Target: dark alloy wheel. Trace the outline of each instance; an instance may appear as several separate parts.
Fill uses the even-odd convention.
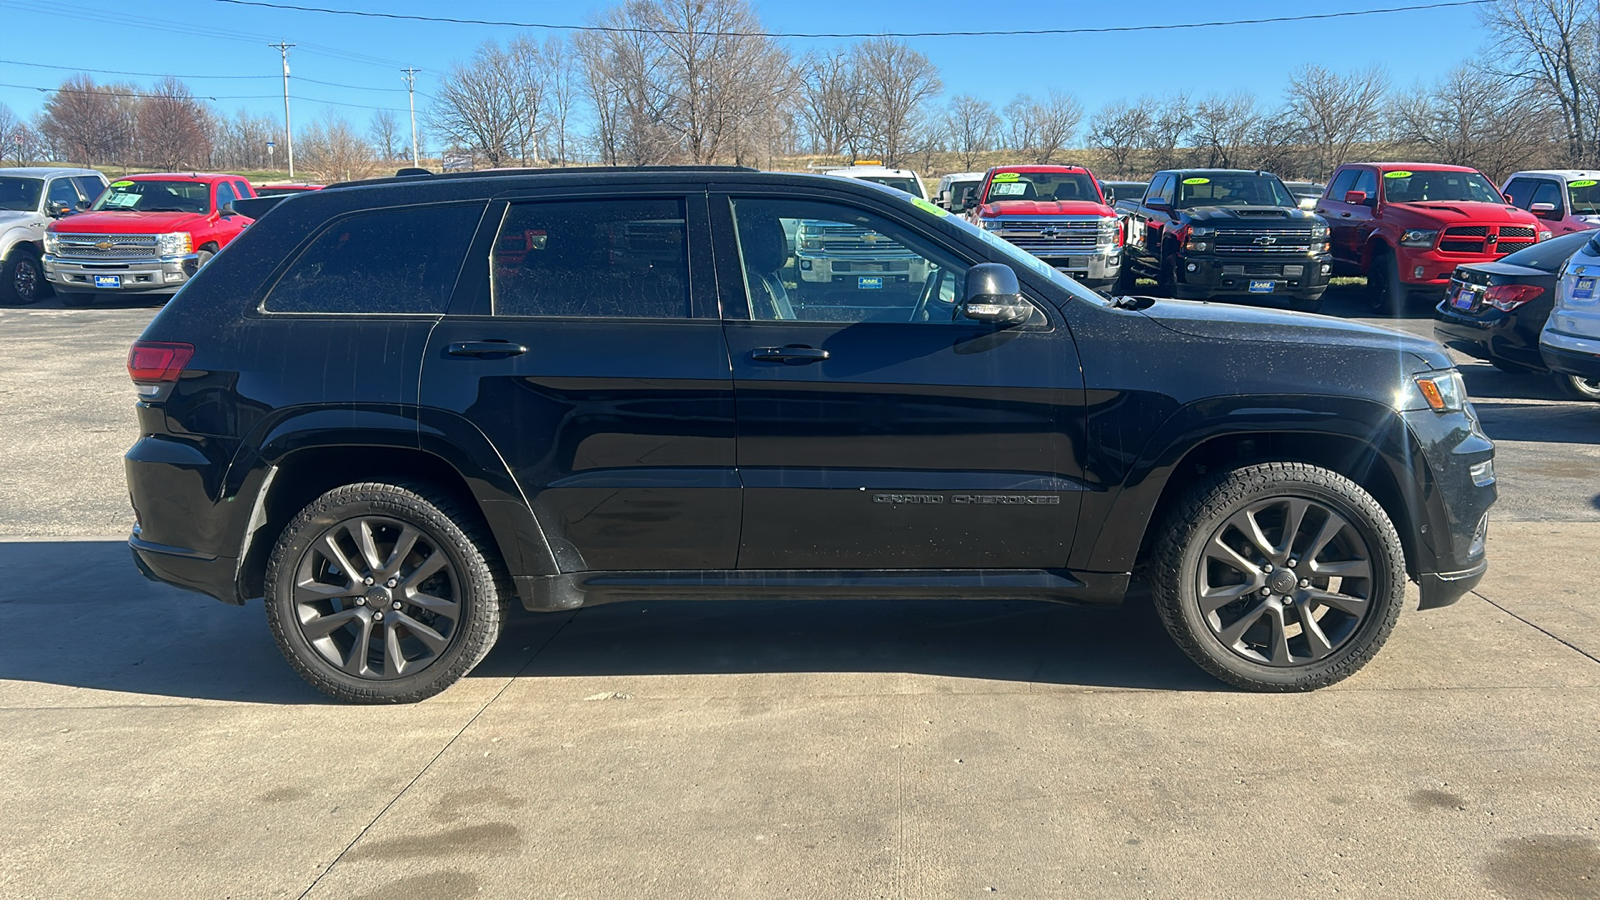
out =
[[[0,303],[8,305],[23,305],[35,303],[43,296],[45,285],[38,258],[28,246],[20,245],[14,247],[4,265],[0,267]]]
[[[1156,598],[1164,623],[1179,645],[1204,669],[1236,686],[1263,691],[1309,690],[1336,682],[1354,673],[1376,653],[1392,630],[1402,603],[1405,578],[1402,551],[1397,533],[1381,506],[1359,486],[1334,472],[1304,464],[1273,462],[1223,473],[1190,493],[1173,518],[1157,549]]]
[[[1558,373],[1554,373],[1554,380],[1559,392],[1572,399],[1594,402],[1600,402],[1600,379],[1587,379],[1580,376]]]
[[[269,623],[286,658],[310,683],[337,699],[365,702],[408,702],[428,697],[458,680],[486,654],[500,628],[502,596],[482,540],[460,528],[461,512],[403,485],[365,484],[335,489],[311,504],[286,528],[270,559],[266,590]]]

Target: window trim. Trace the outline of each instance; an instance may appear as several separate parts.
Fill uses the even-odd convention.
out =
[[[454,200],[367,207],[345,211],[325,219],[294,247],[264,280],[249,310],[249,315],[266,318],[288,317],[305,318],[339,318],[438,319],[449,312],[463,287],[463,277],[477,241],[477,235],[481,234],[486,213],[482,208],[493,204],[480,197],[466,200]],[[282,279],[299,260],[315,241],[340,222],[357,216],[423,208],[446,208],[455,206],[480,207],[479,221],[473,239],[468,241],[467,250],[442,310],[427,312],[349,312],[327,311],[289,311],[267,309],[266,304]]]

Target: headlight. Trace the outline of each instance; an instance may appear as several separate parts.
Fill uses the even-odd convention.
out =
[[[1192,227],[1190,233],[1191,235],[1197,237],[1214,235],[1217,229],[1213,227],[1205,227]]]
[[[1538,234],[1537,241],[1541,242],[1543,241],[1550,240],[1553,236],[1553,232],[1549,231],[1539,231]]]
[[[1400,242],[1402,246],[1417,248],[1431,248],[1439,233],[1437,229],[1433,230],[1417,229],[1408,229],[1401,236]]]
[[[59,236],[51,232],[46,232],[43,238],[44,248],[47,255],[55,255],[59,254]]]
[[[1319,224],[1312,227],[1311,232],[1311,236],[1314,241],[1319,239],[1326,238],[1329,234],[1329,227]]]
[[[983,219],[979,221],[981,226],[985,231],[992,231],[1001,230],[1003,223],[998,219]]]
[[[1431,372],[1413,377],[1401,391],[1400,406],[1401,410],[1431,409],[1439,413],[1458,412],[1465,408],[1467,401],[1467,393],[1459,372],[1453,369],[1446,372]]]
[[[156,236],[158,254],[163,257],[183,256],[191,253],[193,248],[191,234],[184,232],[178,233],[164,233]]]

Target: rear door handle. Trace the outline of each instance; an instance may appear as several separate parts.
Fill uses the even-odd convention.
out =
[[[501,340],[455,342],[448,345],[447,351],[448,355],[459,357],[484,358],[507,357],[520,355],[528,351],[525,346]]]
[[[765,362],[780,362],[790,365],[799,365],[823,361],[829,359],[830,355],[827,350],[801,345],[790,345],[782,347],[757,348],[750,353],[753,360]]]

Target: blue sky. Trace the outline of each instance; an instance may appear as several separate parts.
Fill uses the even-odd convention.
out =
[[[0,84],[54,87],[69,71],[13,64],[24,63],[228,78],[186,78],[190,87],[226,112],[239,108],[282,116],[278,52],[265,44],[283,39],[300,45],[291,52],[296,126],[335,109],[363,128],[375,106],[404,112],[407,101],[398,68],[421,67],[417,90],[426,94],[435,78],[486,38],[509,38],[512,29],[352,18],[240,7],[209,0],[175,0],[138,6],[115,0],[0,0],[0,61]],[[910,42],[940,67],[948,96],[965,92],[1003,104],[1018,92],[1042,93],[1052,87],[1074,92],[1090,112],[1107,101],[1186,89],[1196,95],[1247,89],[1274,101],[1292,68],[1309,61],[1342,70],[1382,64],[1398,87],[1430,80],[1471,55],[1484,42],[1475,11],[1468,7],[1330,20],[1174,31],[1075,36],[913,38]],[[1156,0],[1133,3],[1078,2],[998,4],[931,0],[812,0],[758,3],[755,7],[768,28],[777,31],[908,31],[1119,26],[1316,13],[1406,5],[1419,0],[1334,0],[1326,5],[1293,5],[1277,0],[1217,0],[1209,4]],[[559,4],[476,0],[452,5],[413,0],[288,0],[304,5],[578,25],[609,3],[571,0]],[[0,102],[31,118],[45,98],[35,90],[0,86]],[[794,51],[835,44],[825,40],[789,40]],[[96,74],[97,80],[124,79],[147,87],[154,78]]]

